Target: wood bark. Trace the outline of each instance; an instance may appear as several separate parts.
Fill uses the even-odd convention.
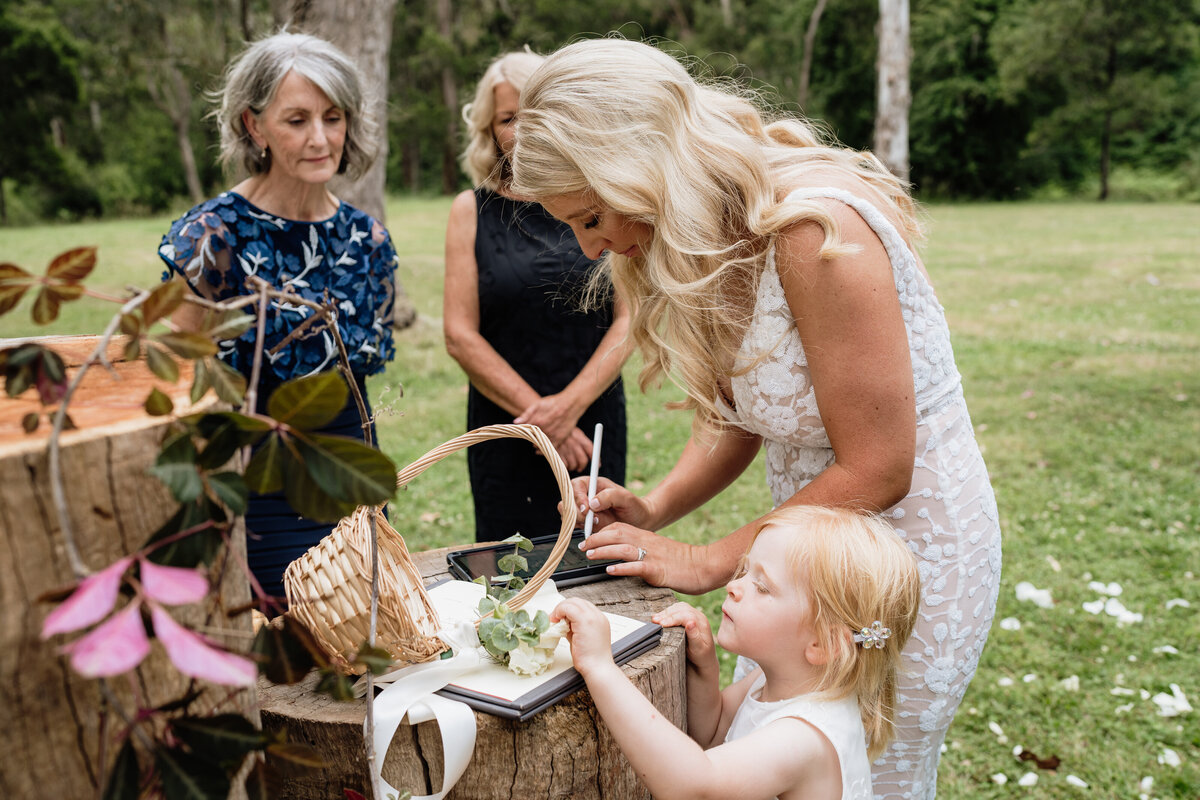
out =
[[[473,760],[446,800],[525,800],[535,798],[649,800],[650,795],[620,751],[585,688],[523,723],[476,712],[478,730]],[[294,687],[259,684],[264,729],[287,731],[290,740],[308,743],[321,753],[329,767],[319,772],[290,778],[280,792],[293,800],[315,800],[341,796],[345,787],[366,793],[369,782],[363,742],[364,702],[339,703],[312,692],[315,676]],[[658,648],[627,663],[623,671],[669,720],[681,728],[686,726],[685,647],[681,629],[664,629]],[[439,732],[435,722],[400,727],[384,762],[383,775],[392,785],[419,795],[431,794],[441,788],[442,758]],[[643,620],[674,602],[674,593],[634,579],[617,579],[563,589],[564,595],[585,597],[605,610]],[[414,561],[428,584],[446,577],[445,549],[413,554]]]
[[[19,419],[37,402],[32,389],[15,399],[0,398],[0,750],[0,798],[94,798],[117,751],[114,737],[126,724],[102,703],[97,681],[76,675],[58,649],[77,635],[40,640],[42,621],[52,607],[37,598],[74,582],[48,480],[46,424],[30,437],[20,432]],[[178,507],[163,484],[145,472],[156,456],[171,419],[147,416],[139,407],[151,384],[171,395],[180,409],[187,409],[191,365],[181,364],[181,380],[173,386],[153,378],[142,363],[120,363],[120,341],[110,349],[114,372],[91,368],[76,394],[71,413],[80,429],[62,434],[61,445],[64,485],[81,557],[95,571],[136,550]],[[234,537],[239,555],[220,561],[213,577],[220,589],[214,604],[172,610],[177,620],[243,648],[251,635],[248,614],[228,619],[222,611],[249,600],[249,587],[239,563],[244,559],[244,538],[239,528]],[[190,682],[168,662],[159,645],[154,645],[150,655],[128,680],[112,680],[107,683],[128,714],[182,696]],[[195,711],[218,708],[254,714],[254,693],[204,685],[205,694]],[[73,337],[68,347],[50,344],[72,364],[71,353],[90,351],[97,337]]]
[[[304,31],[328,40],[348,55],[364,75],[367,100],[378,125],[378,154],[370,169],[355,182],[340,176],[331,181],[330,188],[334,194],[369,214],[386,225],[385,194],[388,154],[388,114],[387,91],[395,0],[292,0],[290,7],[290,22],[293,29]],[[395,329],[405,329],[416,319],[415,307],[400,282],[396,280],[393,322]],[[283,10],[273,3],[273,15]]]
[[[442,164],[442,193],[451,195],[456,192],[458,184],[458,171],[457,152],[459,144],[458,122],[459,118],[459,108],[455,75],[452,64],[446,62],[441,71],[441,86],[443,103],[447,111],[446,122],[446,135],[443,143]],[[453,10],[451,0],[436,0],[436,14],[438,33],[447,45],[451,44],[453,36]]]
[[[811,78],[811,70],[816,36],[820,19],[826,6],[827,0],[818,0],[811,13],[803,40],[804,47],[799,80],[798,103],[802,111],[807,111]]]
[[[880,18],[878,27],[877,98],[874,151],[886,167],[903,180],[907,180],[909,175],[908,119],[911,100],[909,77],[911,54],[909,39],[909,0],[879,0]]]

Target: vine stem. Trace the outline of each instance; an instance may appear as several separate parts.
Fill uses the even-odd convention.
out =
[[[90,570],[83,561],[75,540],[74,531],[66,501],[61,470],[60,441],[70,400],[91,365],[103,360],[107,346],[118,327],[122,317],[139,307],[152,294],[147,291],[142,291],[125,303],[116,315],[110,320],[93,351],[80,367],[70,383],[56,410],[48,445],[48,458],[50,485],[53,501],[58,517],[68,559],[75,577],[80,580],[90,574]]]

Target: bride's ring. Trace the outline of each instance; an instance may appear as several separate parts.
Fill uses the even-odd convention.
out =
[[[644,561],[647,554],[646,550],[644,548],[638,547],[638,554],[637,561]]]

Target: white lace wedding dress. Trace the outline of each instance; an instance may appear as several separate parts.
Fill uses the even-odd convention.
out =
[[[872,769],[875,798],[934,798],[941,742],[977,666],[994,615],[1001,568],[1000,530],[994,495],[966,407],[943,310],[911,251],[890,221],[873,205],[838,188],[799,190],[791,198],[832,198],[854,208],[878,235],[889,255],[909,340],[917,409],[916,455],[910,492],[905,499],[884,513],[919,559],[923,599],[917,626],[903,653],[896,720],[897,737]],[[789,498],[835,461],[818,411],[804,351],[772,258],[761,278],[753,321],[741,346],[739,367],[753,362],[760,353],[771,353],[747,372],[733,378],[732,389],[736,411],[727,411],[731,420],[764,439],[768,481],[776,506]]]

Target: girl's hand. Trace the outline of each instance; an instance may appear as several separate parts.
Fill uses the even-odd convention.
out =
[[[580,598],[568,598],[558,605],[550,615],[551,622],[567,619],[569,627],[567,635],[575,668],[586,679],[597,671],[613,666],[611,634],[608,621],[595,605]]]
[[[699,609],[685,602],[678,602],[652,616],[652,621],[664,627],[680,626],[684,628],[687,645],[687,658],[690,666],[699,669],[705,669],[716,664],[716,654],[714,640],[707,615]]]

